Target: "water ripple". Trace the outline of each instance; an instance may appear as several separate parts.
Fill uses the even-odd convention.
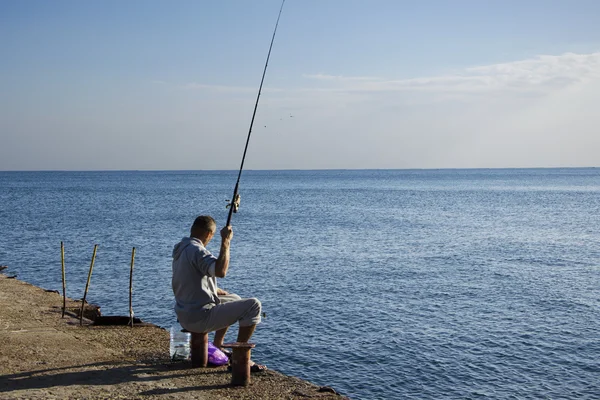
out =
[[[600,174],[597,169],[563,170],[354,171],[249,171],[244,177],[244,204],[234,223],[235,233],[230,274],[220,283],[225,289],[261,299],[267,316],[256,332],[254,357],[285,373],[304,378],[360,399],[600,399],[600,230]],[[228,198],[235,175],[232,171],[175,172],[53,173],[0,173],[0,261],[22,278],[47,288],[60,288],[60,240],[66,245],[68,296],[81,298],[94,243],[100,245],[88,300],[102,304],[104,314],[127,315],[130,248],[137,247],[133,306],[138,316],[168,328],[175,323],[170,285],[170,255],[173,244],[186,233],[196,213],[214,214],[224,223],[224,199]]]

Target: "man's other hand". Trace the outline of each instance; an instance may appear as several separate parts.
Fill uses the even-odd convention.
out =
[[[220,231],[222,239],[228,241],[233,237],[233,233],[231,225],[230,225],[223,227]]]

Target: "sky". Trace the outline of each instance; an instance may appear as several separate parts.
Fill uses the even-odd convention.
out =
[[[600,159],[600,2],[593,0],[437,0],[286,0],[270,59],[245,162],[245,169],[497,168],[550,167],[599,167]],[[239,168],[270,41],[281,4],[280,0],[164,1],[66,1],[0,0],[0,170],[234,170]]]

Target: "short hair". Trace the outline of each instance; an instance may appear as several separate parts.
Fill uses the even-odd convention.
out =
[[[191,228],[191,232],[198,231],[203,231],[215,233],[216,229],[216,222],[211,216],[207,216],[201,215],[196,218],[193,223]]]

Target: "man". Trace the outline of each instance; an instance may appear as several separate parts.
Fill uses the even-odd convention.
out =
[[[243,299],[235,294],[230,294],[218,287],[216,277],[224,278],[228,270],[230,258],[230,244],[233,234],[231,226],[226,226],[220,231],[221,237],[221,245],[218,258],[211,254],[206,248],[216,232],[216,222],[211,216],[197,216],[191,228],[190,237],[184,238],[173,249],[173,265],[172,286],[176,301],[175,311],[182,327],[192,332],[211,332],[216,330],[213,341],[215,347],[222,348],[225,334],[229,326],[237,322],[239,323],[237,342],[248,342],[261,318],[261,302],[255,298]],[[256,371],[266,370],[265,366],[252,363],[251,370]]]

